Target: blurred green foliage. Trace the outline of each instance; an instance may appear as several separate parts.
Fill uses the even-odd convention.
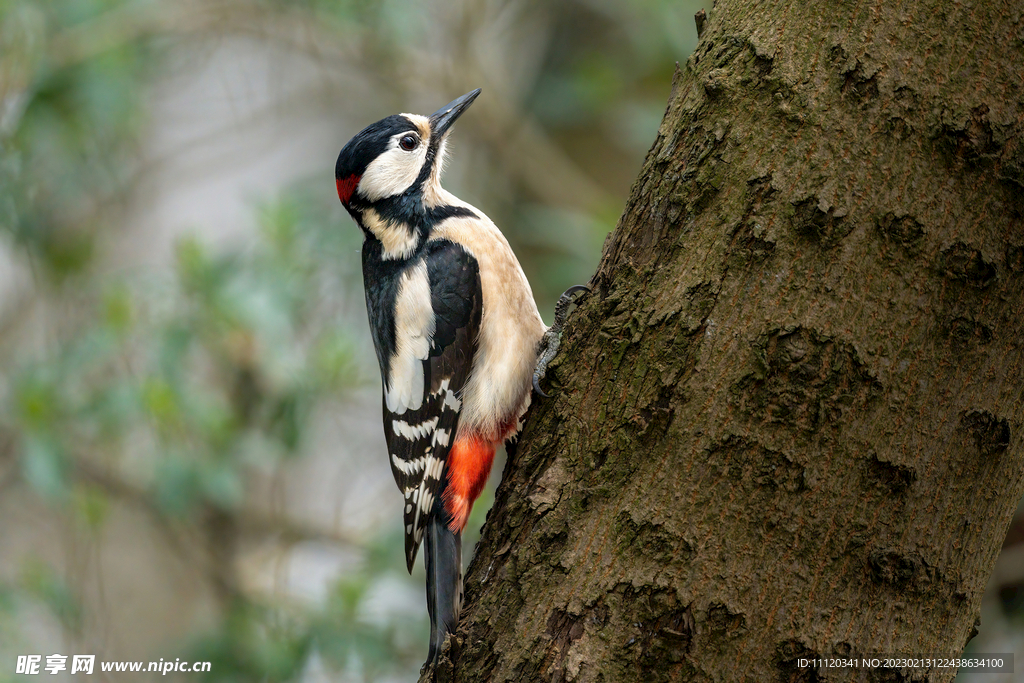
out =
[[[461,188],[502,226],[523,262],[546,316],[561,289],[588,280],[662,115],[674,62],[685,60],[695,41],[692,16],[700,2],[584,0],[549,3],[466,3],[342,0],[163,3],[145,0],[0,0],[0,242],[31,273],[33,290],[27,301],[0,301],[0,488],[24,484],[83,535],[100,536],[115,499],[129,501],[163,523],[206,529],[212,519],[227,520],[227,533],[245,513],[246,473],[304,457],[317,406],[377,377],[365,339],[352,338],[349,312],[361,313],[358,254],[361,237],[326,194],[301,188],[330,186],[330,168],[255,205],[250,239],[246,245],[216,249],[195,236],[178,242],[172,264],[162,268],[100,268],[105,247],[118,238],[120,214],[146,167],[141,144],[152,121],[151,96],[172,55],[193,50],[196,42],[238,36],[320,58],[332,44],[377,95],[374,102],[355,101],[347,92],[331,94],[354,122],[405,108],[415,91],[405,74],[424,76],[424,54],[439,58],[431,100],[443,104],[464,81],[514,95],[512,121],[531,121],[543,133],[532,148],[476,135],[474,167]],[[426,651],[426,610],[391,611],[381,606],[380,594],[423,589],[423,575],[405,576],[398,504],[394,526],[362,541],[359,566],[338,580],[321,605],[295,605],[248,594],[230,580],[222,589],[218,626],[175,645],[183,656],[214,662],[209,681],[294,681],[318,666],[353,681],[414,673]],[[0,648],[28,645],[19,623],[42,608],[70,635],[91,623],[75,583],[49,559],[32,558],[0,584]],[[522,24],[532,54],[508,53],[495,63],[537,63],[522,82],[478,63],[469,47],[501,22]],[[567,172],[564,192],[540,196],[534,174],[551,170],[522,157],[538,145]],[[492,497],[490,490],[474,508],[470,530],[480,528]],[[48,328],[41,335],[31,311],[43,311]],[[547,175],[543,184],[561,186],[559,176]]]
[[[23,567],[21,584],[28,594],[46,606],[69,632],[74,633],[80,632],[82,617],[81,606],[68,585],[50,566],[38,561],[33,561]]]
[[[149,41],[139,40],[97,47],[90,42],[90,23],[109,13],[123,10],[127,3],[119,1],[97,2],[71,0],[40,2],[6,0],[0,4],[0,52],[3,56],[0,122],[0,227],[48,268],[51,275],[63,276],[88,266],[103,207],[124,192],[134,168],[132,152],[145,119],[141,102],[143,83],[157,62]]]
[[[338,580],[321,608],[299,612],[254,601],[238,601],[231,605],[220,632],[204,636],[186,651],[192,661],[209,661],[213,664],[206,679],[213,681],[295,680],[309,667],[318,665],[329,671],[342,673],[348,680],[375,680],[384,676],[415,671],[423,659],[423,640],[428,627],[426,614],[410,619],[408,613],[382,614],[371,609],[375,589],[389,582],[405,582],[402,535],[399,529],[377,536],[367,548],[361,566]],[[422,585],[422,575],[416,577]]]
[[[358,379],[351,339],[317,294],[324,288],[353,289],[336,268],[341,252],[355,247],[352,233],[323,229],[322,217],[306,215],[315,204],[295,194],[260,208],[258,240],[246,254],[213,255],[194,238],[179,243],[175,270],[165,280],[158,276],[106,283],[74,335],[41,361],[25,364],[11,377],[7,428],[20,436],[24,476],[42,495],[61,502],[71,494],[76,479],[101,476],[130,450],[138,461],[140,451],[150,451],[152,468],[134,473],[135,482],[164,514],[180,517],[202,502],[229,510],[239,505],[242,494],[241,469],[250,461],[287,458],[297,453],[310,410],[319,397],[350,385]],[[84,497],[76,508],[97,522],[102,507]]]

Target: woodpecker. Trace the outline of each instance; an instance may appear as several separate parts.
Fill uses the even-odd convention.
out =
[[[556,326],[547,329],[540,316],[528,280],[503,234],[484,213],[441,188],[448,132],[481,92],[478,88],[427,116],[397,113],[359,131],[342,149],[336,162],[336,185],[340,200],[364,234],[362,261],[366,306],[382,379],[384,430],[392,473],[404,497],[405,557],[410,574],[424,536],[428,611],[432,625],[427,665],[436,660],[447,635],[456,629],[462,602],[461,536],[473,505],[486,483],[497,447],[517,433],[520,420],[557,345],[566,296],[556,308]]]

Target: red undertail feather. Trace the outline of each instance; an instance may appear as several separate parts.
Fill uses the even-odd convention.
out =
[[[495,445],[491,442],[473,435],[466,437],[460,436],[453,445],[449,454],[448,469],[448,485],[443,496],[446,510],[451,517],[450,530],[457,533],[464,529],[474,502],[482,491],[489,475],[495,452]]]
[[[336,179],[336,184],[339,197],[342,203],[347,205],[361,178],[361,176],[353,174],[343,179]]]

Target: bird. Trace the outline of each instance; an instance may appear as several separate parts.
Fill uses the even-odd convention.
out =
[[[335,171],[338,198],[364,235],[361,256],[367,315],[382,379],[384,432],[392,474],[404,498],[405,560],[411,574],[420,544],[424,542],[427,602],[431,626],[427,666],[436,661],[448,635],[456,631],[463,599],[461,537],[473,505],[485,486],[497,448],[517,434],[534,387],[541,394],[539,382],[557,349],[567,301],[586,286],[572,287],[557,304],[555,324],[549,329],[541,319],[528,279],[504,235],[483,212],[444,189],[441,184],[449,132],[482,91],[478,87],[427,116],[406,113],[390,115],[364,128],[345,144],[337,159]]]

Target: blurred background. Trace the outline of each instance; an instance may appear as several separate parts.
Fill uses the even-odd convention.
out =
[[[211,674],[178,674],[180,680],[253,681],[412,681],[426,654],[427,621],[421,565],[410,578],[404,570],[400,497],[390,475],[382,436],[379,379],[365,318],[359,260],[361,235],[336,200],[332,171],[338,151],[362,126],[395,112],[428,113],[477,86],[484,91],[453,133],[446,187],[492,216],[520,256],[546,321],[561,290],[588,280],[663,115],[675,61],[684,62],[696,43],[693,15],[704,2],[581,0],[383,0],[203,0],[0,0],[0,681],[13,681],[16,654],[96,654],[98,660],[210,660]],[[985,622],[971,649],[990,652],[1016,650],[1023,669],[1024,526],[1019,515],[986,600]],[[478,502],[468,529],[474,538],[490,504],[489,492]]]

